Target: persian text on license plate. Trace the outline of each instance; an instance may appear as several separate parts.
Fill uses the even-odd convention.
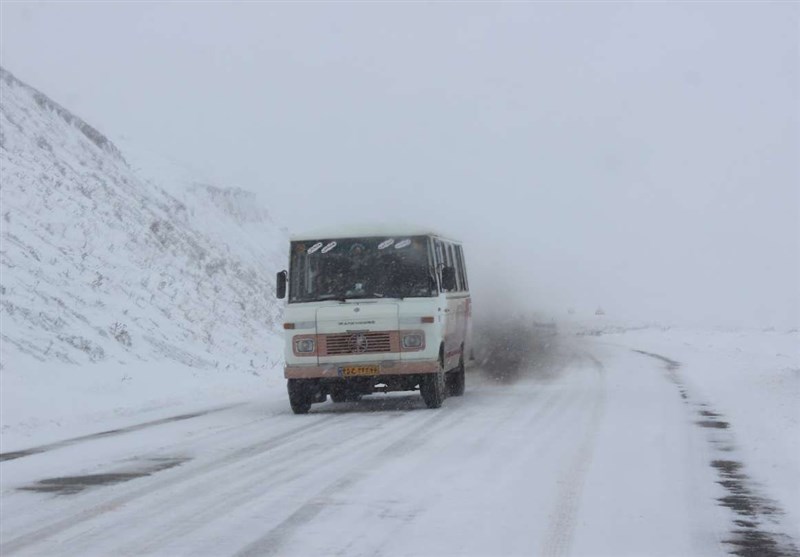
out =
[[[380,366],[376,365],[355,365],[353,366],[344,366],[339,368],[340,373],[343,377],[364,376],[371,376],[378,375],[380,371]]]

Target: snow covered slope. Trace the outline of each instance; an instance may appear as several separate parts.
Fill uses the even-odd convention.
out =
[[[0,266],[2,369],[4,388],[4,429],[15,419],[8,409],[10,386],[18,389],[12,396],[24,396],[35,376],[57,388],[65,375],[75,379],[101,369],[169,369],[171,361],[178,368],[213,371],[272,370],[281,359],[274,334],[282,307],[274,299],[274,272],[285,266],[286,231],[275,224],[253,193],[207,185],[182,186],[144,178],[107,137],[36,90],[0,68],[0,179],[2,199]]]

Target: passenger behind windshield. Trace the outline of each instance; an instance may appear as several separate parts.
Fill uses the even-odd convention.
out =
[[[425,237],[407,239],[379,238],[367,238],[324,241],[293,242],[290,275],[291,292],[290,302],[300,302],[338,299],[428,297],[435,293],[435,284],[428,262],[428,243]]]

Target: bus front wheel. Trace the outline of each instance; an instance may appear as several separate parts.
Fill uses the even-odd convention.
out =
[[[420,389],[422,397],[427,407],[432,409],[441,407],[445,398],[446,390],[444,373],[442,371],[424,375],[420,383]]]
[[[312,402],[312,395],[307,387],[306,382],[301,379],[289,379],[287,383],[287,387],[290,403],[292,410],[295,414],[306,414],[309,412]]]

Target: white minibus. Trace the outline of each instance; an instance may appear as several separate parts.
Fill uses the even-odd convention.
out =
[[[471,300],[462,243],[429,232],[417,233],[406,230],[391,234],[357,235],[347,233],[293,237],[290,243],[289,270],[277,274],[277,297],[288,298],[285,308],[285,374],[291,408],[297,414],[307,413],[313,403],[325,402],[329,394],[333,402],[356,401],[363,395],[379,392],[419,390],[428,408],[439,408],[447,396],[461,396],[465,388],[465,358],[471,338]]]

